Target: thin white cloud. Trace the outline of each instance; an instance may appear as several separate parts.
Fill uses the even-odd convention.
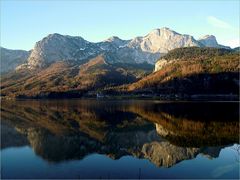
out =
[[[208,16],[207,18],[207,22],[211,25],[218,28],[229,29],[230,29],[234,30],[235,28],[228,23],[213,16]]]

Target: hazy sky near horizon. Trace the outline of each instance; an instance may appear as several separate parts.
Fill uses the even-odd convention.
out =
[[[113,35],[125,39],[131,39],[137,36],[144,36],[154,29],[164,27],[168,27],[182,34],[186,34],[193,35],[195,39],[208,34],[212,34],[216,36],[219,43],[233,47],[239,46],[239,12],[240,5],[238,0],[215,0],[209,1],[205,0],[197,1],[175,1],[171,0],[165,1],[161,0],[155,1],[134,0],[130,1],[125,0],[121,1],[100,1],[76,1],[53,0],[49,1],[45,0],[40,1],[6,0],[1,0],[1,46],[10,49],[22,49],[29,50],[33,48],[35,43],[51,33],[58,33],[66,35],[80,36],[89,41],[98,42],[106,39]]]

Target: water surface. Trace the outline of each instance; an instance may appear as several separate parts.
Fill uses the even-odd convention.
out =
[[[239,178],[239,136],[238,103],[230,102],[166,102],[147,100],[122,101],[72,100],[39,100],[27,100],[22,101],[3,101],[1,108],[1,178],[228,178]]]

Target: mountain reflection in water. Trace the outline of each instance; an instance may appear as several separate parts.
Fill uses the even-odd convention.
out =
[[[25,101],[3,101],[1,107],[1,149],[12,147],[16,147],[29,145],[34,151],[38,155],[46,161],[55,163],[67,160],[79,160],[93,153],[103,154],[113,159],[118,159],[126,155],[130,155],[142,159],[147,159],[157,166],[170,167],[181,161],[195,158],[198,154],[202,154],[210,158],[218,157],[222,148],[239,142],[238,103],[217,103],[211,102],[205,103],[145,101],[141,100],[135,101],[106,101],[84,100],[64,100],[58,101],[53,100],[49,101],[45,100],[39,101],[27,100]]]

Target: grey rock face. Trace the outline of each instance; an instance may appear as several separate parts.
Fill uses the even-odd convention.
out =
[[[211,35],[206,35],[204,36],[198,40],[198,41],[204,45],[206,47],[212,47],[223,48],[230,49],[230,47],[221,45],[219,44],[218,43],[215,36]]]
[[[222,48],[227,49],[231,49],[230,47],[221,45],[219,44],[218,43],[215,36],[211,35],[207,35],[201,38],[197,41],[196,40],[192,41],[194,43],[192,44],[188,44],[188,46],[206,47]],[[155,72],[163,68],[167,65],[176,61],[178,60],[174,59],[176,60],[170,60],[170,61],[163,58],[159,60],[155,63],[155,67],[154,72]],[[179,46],[182,47],[186,47],[184,46]],[[193,44],[196,43],[195,45]],[[171,39],[170,37],[169,39]]]
[[[129,40],[123,40],[116,36],[113,36],[104,41],[99,43],[102,48],[103,48],[103,46],[107,44],[112,46],[116,48],[121,48],[126,46],[129,42]],[[108,49],[107,47],[106,49]]]
[[[64,35],[56,34],[50,34],[50,35],[42,39],[41,41],[37,42],[28,60],[27,64],[30,69],[41,67],[45,66],[50,63],[62,60],[67,60],[80,61],[89,58],[98,54],[100,50],[99,47],[87,41],[80,37],[62,36]]]
[[[135,56],[135,61],[138,62],[142,62],[146,61],[149,63],[154,64],[156,61],[158,59],[169,51],[173,49],[181,47],[198,46],[198,47],[203,46],[199,42],[195,40],[192,36],[188,35],[183,35],[176,32],[168,28],[163,27],[165,28],[157,29],[156,29],[150,32],[150,33],[143,37],[137,37],[132,40],[127,46],[134,50],[133,51]]]
[[[188,35],[180,34],[168,28],[162,28],[160,29],[156,29],[152,31],[144,37],[137,37],[131,40],[123,40],[115,36],[111,37],[104,41],[96,43],[89,42],[80,37],[66,36],[58,34],[51,34],[41,40],[42,41],[37,42],[26,64],[19,66],[18,69],[24,68],[28,68],[32,69],[44,67],[53,62],[65,60],[71,60],[81,63],[100,54],[106,54],[107,60],[111,63],[140,63],[147,62],[153,64],[163,55],[174,48],[196,46],[200,47],[204,46],[219,47],[225,47],[218,44],[215,38],[209,37],[196,41],[192,36]]]
[[[139,37],[135,38],[129,43],[129,47],[133,48],[134,49],[143,53],[150,53],[155,55],[156,56],[148,57],[146,58],[149,63],[155,63],[156,59],[154,58],[159,57],[161,56],[159,55],[165,54],[170,50],[181,47],[198,46],[203,46],[191,36],[189,35],[183,35],[171,30],[168,28],[162,28],[160,29],[156,29],[152,31],[147,35],[143,37]]]
[[[0,70],[2,73],[7,72],[13,70],[18,66],[26,62],[28,57],[30,53],[30,51],[18,50],[12,50],[4,48],[1,47],[1,53],[0,51],[1,57],[1,66]]]

